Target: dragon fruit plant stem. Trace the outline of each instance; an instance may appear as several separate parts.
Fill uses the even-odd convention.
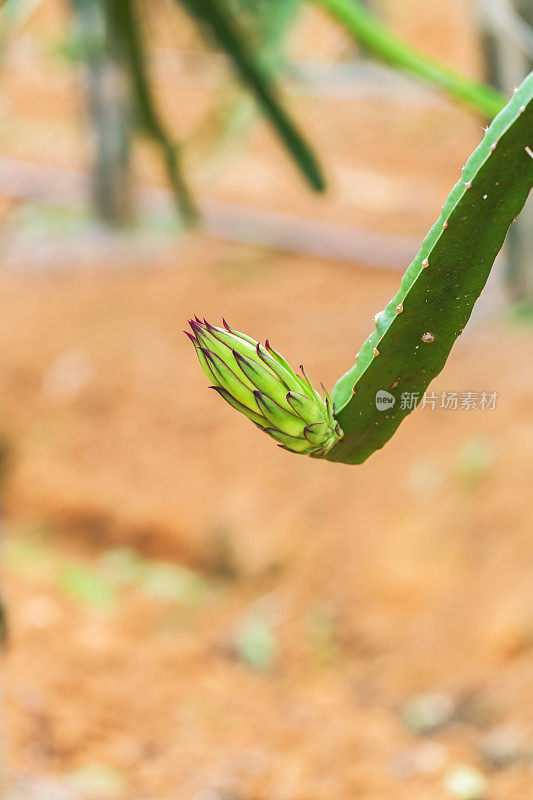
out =
[[[453,188],[440,214],[403,278],[398,293],[375,318],[375,329],[357,354],[355,365],[335,384],[331,399],[324,389],[324,399],[312,386],[304,372],[301,378],[267,342],[264,348],[251,338],[228,327],[216,328],[197,319],[191,321],[192,339],[201,364],[217,392],[287,450],[319,458],[351,464],[361,463],[388,441],[412,408],[396,401],[384,412],[376,404],[376,395],[383,390],[397,400],[403,392],[420,397],[437,374],[443,369],[454,342],[463,330],[505,238],[507,230],[524,205],[533,184],[533,73],[530,74],[486,131],[485,136],[464,167],[461,179]]]

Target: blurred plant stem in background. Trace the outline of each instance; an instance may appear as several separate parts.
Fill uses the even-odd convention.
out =
[[[131,112],[127,87],[127,62],[122,45],[111,22],[107,3],[99,0],[70,0],[73,12],[74,40],[84,68],[84,86],[87,100],[89,132],[93,150],[93,197],[96,214],[100,220],[111,227],[123,227],[131,221],[133,216],[130,162],[131,140]]]
[[[298,168],[310,187],[317,191],[325,191],[326,183],[320,162],[308,141],[305,134],[294,121],[281,100],[276,83],[261,59],[253,31],[231,7],[227,0],[176,0],[177,4],[184,8],[197,25],[199,30],[210,43],[227,55],[238,77],[255,98],[259,107],[267,119],[294,163]]]
[[[243,145],[245,138],[257,117],[257,106],[252,97],[244,92],[242,86],[236,86],[234,80],[229,80],[214,98],[212,108],[193,135],[193,146],[196,142],[201,160],[201,179],[205,182],[212,180],[216,174],[225,164],[225,157],[230,155]],[[248,20],[249,28],[255,33],[258,59],[267,73],[273,78],[277,78],[290,68],[290,60],[287,50],[288,38],[298,17],[298,13],[303,5],[302,0],[232,0],[232,7],[241,19],[243,14]]]
[[[476,0],[486,67],[486,79],[498,89],[509,94],[517,87],[533,67],[533,0],[515,0],[514,5],[508,0]],[[509,295],[514,302],[533,307],[533,204],[530,200],[526,205],[516,223],[510,228],[505,249],[506,261],[506,279]]]
[[[436,61],[397,37],[375,16],[369,12],[360,0],[311,0],[317,5],[321,7],[333,17],[358,43],[363,45],[375,57],[396,69],[408,72],[442,89],[453,99],[465,104],[475,111],[492,119],[505,105],[506,97],[488,85],[472,79]]]
[[[101,220],[114,227],[121,227],[131,220],[130,149],[133,134],[138,132],[147,136],[158,146],[176,201],[181,220],[188,226],[197,220],[197,208],[187,183],[181,161],[181,148],[167,131],[154,99],[154,85],[150,74],[141,4],[135,0],[71,0],[75,21],[75,53],[85,64],[90,126],[95,144],[94,173],[94,194],[97,213]],[[176,0],[207,35],[208,39],[228,55],[243,83],[252,93],[292,157],[312,187],[321,191],[324,186],[324,178],[314,153],[282,105],[267,65],[273,50],[267,46],[263,53],[256,43],[257,25],[241,19],[241,13],[225,0],[194,2]],[[245,16],[256,22],[261,18],[269,45],[278,40],[292,15],[297,0],[277,0],[276,14],[272,14],[272,4],[251,0]]]
[[[149,72],[149,59],[146,52],[144,36],[144,26],[136,0],[104,0],[108,6],[110,23],[123,51],[128,68],[129,88],[136,129],[154,142],[159,148],[167,174],[167,178],[173,191],[178,213],[185,226],[191,226],[196,222],[198,214],[195,202],[184,173],[181,147],[168,132],[158,110],[153,91],[153,84]]]
[[[123,227],[133,216],[130,171],[130,150],[133,135],[142,132],[158,146],[175,197],[180,218],[188,226],[197,220],[196,206],[183,169],[181,148],[167,130],[156,104],[154,82],[150,73],[142,0],[70,0],[74,13],[74,29],[78,55],[84,62],[91,133],[94,143],[94,201],[99,218],[112,227]],[[175,0],[175,4],[192,19],[211,47],[224,53],[244,86],[277,134],[286,151],[312,188],[321,191],[326,187],[322,169],[305,133],[294,122],[279,95],[277,79],[288,62],[284,46],[302,1],[295,0]],[[450,96],[491,119],[505,105],[505,97],[493,88],[462,75],[433,60],[399,39],[366,7],[370,4],[354,0],[309,0],[315,5],[327,12],[341,28],[345,29],[365,54],[372,55],[395,69],[405,70],[441,88]],[[239,98],[215,110],[219,124],[213,124],[213,114],[208,115],[208,122],[215,131],[215,156],[220,145],[224,151],[236,142],[254,117],[254,105]]]
[[[533,205],[531,198],[511,230],[508,242],[509,255],[508,272],[508,283],[512,299],[533,308]],[[530,42],[527,54],[523,48],[517,55],[515,79],[513,89],[533,67],[533,0],[516,0],[516,9],[528,27],[530,36]],[[506,50],[510,52],[517,51],[508,42]]]
[[[73,55],[84,64],[86,92],[90,134],[93,142],[93,197],[97,217],[109,227],[122,228],[134,220],[134,210],[131,173],[131,146],[134,135],[141,133],[154,141],[159,147],[182,221],[188,225],[196,219],[195,205],[182,173],[178,146],[167,133],[156,109],[148,73],[148,60],[144,49],[143,24],[133,0],[70,0],[74,16],[73,29]]]

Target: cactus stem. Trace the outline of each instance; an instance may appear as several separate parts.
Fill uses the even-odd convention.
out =
[[[470,316],[476,298],[482,290],[495,257],[502,244],[509,225],[523,206],[533,182],[533,148],[530,113],[533,109],[533,74],[526,79],[513,99],[491,124],[483,140],[470,157],[461,176],[443,206],[442,214],[424,241],[421,253],[412,262],[393,301],[385,309],[352,368],[339,379],[332,393],[336,418],[342,426],[344,437],[325,456],[328,460],[349,463],[360,463],[387,441],[410,410],[396,403],[387,420],[374,403],[375,392],[399,380],[402,390],[423,393],[431,381],[442,369],[453,344]],[[399,307],[410,296],[411,300],[400,317]],[[431,260],[431,272],[426,276],[422,275]]]

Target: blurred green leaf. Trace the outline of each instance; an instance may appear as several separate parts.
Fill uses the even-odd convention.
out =
[[[275,85],[257,54],[249,43],[249,39],[236,18],[229,11],[223,0],[175,0],[181,4],[209,35],[211,39],[228,55],[242,80],[254,94],[258,102],[286,147],[312,187],[319,191],[325,190],[325,182],[322,171],[312,150],[287,113],[278,96]]]
[[[66,594],[80,602],[96,608],[109,609],[116,605],[117,598],[115,589],[109,581],[93,569],[88,568],[80,564],[65,564],[60,570],[58,577],[58,587]]]
[[[252,36],[257,59],[268,72],[271,79],[276,78],[289,64],[286,51],[286,44],[299,10],[302,5],[302,0],[226,0],[229,9],[243,21]],[[227,164],[227,156],[242,144],[243,136],[250,130],[252,122],[256,119],[258,106],[252,95],[243,85],[235,95],[235,85],[232,81],[231,91],[223,84],[213,101],[213,107],[193,135],[196,141],[213,142],[208,152],[203,155],[203,172],[207,168],[209,176],[223,165]]]
[[[443,89],[452,97],[469,105],[472,109],[489,118],[495,117],[508,101],[506,97],[488,85],[475,81],[431,59],[395,36],[357,0],[313,0],[327,11],[360,43],[364,45],[374,56],[396,68],[405,70]]]

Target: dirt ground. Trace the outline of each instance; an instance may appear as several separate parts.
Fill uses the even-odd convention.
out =
[[[529,504],[533,467],[533,328],[528,324],[489,315],[489,302],[459,340],[434,392],[498,392],[495,410],[419,409],[406,420],[389,445],[360,467],[322,463],[284,453],[210,392],[182,328],[194,312],[216,322],[221,316],[259,339],[268,338],[294,364],[304,363],[314,381],[332,386],[371,329],[373,316],[396,291],[400,274],[226,244],[200,236],[154,239],[140,247],[87,229],[81,237],[8,203],[0,207],[6,235],[0,272],[0,450],[6,527],[2,583],[8,610],[8,640],[3,661],[5,760],[13,800],[447,800],[464,797],[465,782],[478,783],[474,800],[526,800],[533,796],[533,536]],[[317,98],[292,95],[293,106],[326,161],[332,185],[328,199],[311,197],[263,126],[254,127],[243,152],[209,180],[193,163],[203,196],[420,238],[430,225],[482,130],[479,120],[442,102],[398,102],[392,97]],[[5,63],[0,151],[4,157],[82,170],[88,161],[75,79],[57,62],[42,68],[44,47],[28,37]],[[395,0],[387,5],[396,30],[457,67],[475,72],[479,65],[460,4]],[[159,75],[169,115],[187,127],[200,117],[209,98],[165,77]],[[153,156],[140,147],[136,166],[138,181],[161,182]],[[55,35],[54,16],[38,21],[48,46]]]
[[[38,275],[3,273],[0,278],[4,312],[0,328],[2,412],[14,450],[6,484],[8,543],[5,580],[11,632],[4,668],[9,767],[16,774],[62,775],[93,797],[236,798],[247,800],[329,798],[446,798],[445,775],[463,762],[487,775],[490,799],[515,800],[532,792],[533,608],[530,601],[533,545],[528,501],[533,450],[532,375],[524,367],[533,357],[532,329],[499,322],[474,326],[462,338],[434,391],[498,391],[496,410],[419,410],[407,420],[391,443],[359,469],[317,462],[284,454],[210,393],[180,327],[194,311],[216,320],[221,310],[236,324],[260,338],[269,335],[292,362],[304,361],[314,379],[333,383],[368,330],[372,315],[394,291],[397,276],[200,241],[184,245],[157,266]],[[122,547],[135,548],[155,580],[132,568],[133,554]],[[165,576],[161,558],[188,570]]]

